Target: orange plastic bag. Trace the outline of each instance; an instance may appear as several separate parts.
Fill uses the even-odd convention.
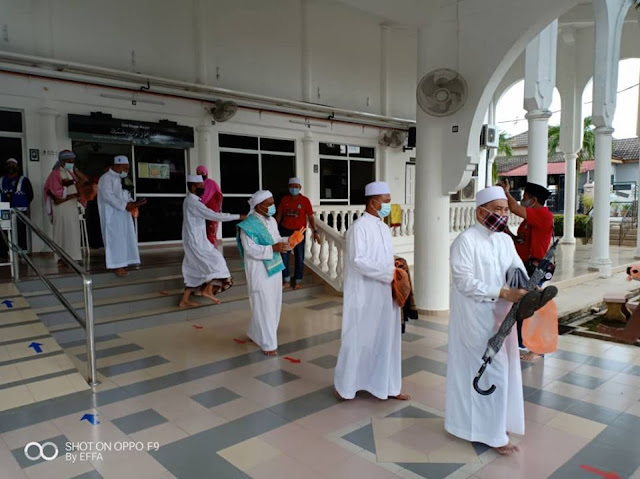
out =
[[[407,272],[399,268],[395,268],[394,277],[392,283],[392,296],[394,300],[399,307],[404,307],[405,304],[411,292],[411,284]]]
[[[548,354],[556,351],[558,343],[558,319],[557,306],[553,300],[548,302],[545,306],[535,312],[533,316],[524,320],[522,327],[522,337],[524,345],[531,351],[538,354]]]
[[[289,236],[289,245],[292,249],[304,240],[304,233],[306,229],[306,227],[304,227],[299,230],[295,231],[294,233]]]

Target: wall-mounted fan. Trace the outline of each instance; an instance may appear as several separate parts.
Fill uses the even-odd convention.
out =
[[[423,111],[430,115],[439,117],[451,115],[460,109],[464,105],[467,95],[467,84],[463,77],[454,70],[444,68],[435,70],[425,75],[418,84],[416,96],[418,104]]]
[[[378,142],[379,145],[386,146],[392,148],[398,148],[405,145],[407,137],[407,132],[399,130],[382,130]]]
[[[228,120],[232,118],[236,113],[238,108],[237,104],[231,101],[216,100],[210,110],[214,120],[217,122],[223,122]]]

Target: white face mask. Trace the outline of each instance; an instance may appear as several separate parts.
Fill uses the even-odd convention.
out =
[[[128,177],[128,173],[127,171],[123,171],[119,173],[120,177],[123,178],[123,179]]]

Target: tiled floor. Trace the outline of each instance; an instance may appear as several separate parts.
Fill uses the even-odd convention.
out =
[[[404,389],[413,396],[410,402],[381,401],[366,395],[342,404],[333,397],[332,380],[340,339],[341,301],[332,296],[319,296],[284,304],[279,336],[280,356],[267,359],[252,344],[233,341],[244,336],[250,312],[238,311],[196,320],[201,329],[194,329],[190,320],[105,336],[97,343],[101,383],[93,394],[81,380],[75,368],[84,369],[84,345],[76,342],[59,346],[25,308],[0,314],[0,478],[161,478],[255,478],[259,479],[342,478],[393,479],[402,478],[587,478],[609,473],[610,478],[640,477],[640,349],[571,336],[561,337],[559,352],[523,369],[527,435],[515,438],[522,451],[511,457],[501,457],[484,445],[461,442],[443,431],[447,336],[447,318],[424,317],[409,324],[402,344]],[[46,456],[59,449],[59,456],[52,461],[26,458],[24,447],[34,441],[43,444]],[[25,339],[40,336],[44,357],[39,357],[26,347]],[[39,455],[38,446],[30,446],[29,455]]]

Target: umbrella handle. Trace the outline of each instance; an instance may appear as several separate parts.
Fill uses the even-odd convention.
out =
[[[479,394],[484,395],[491,395],[495,391],[496,387],[495,385],[492,385],[486,390],[481,389],[478,384],[480,379],[484,373],[485,370],[490,360],[485,360],[485,361],[479,370],[476,376],[473,381],[473,387]]]

